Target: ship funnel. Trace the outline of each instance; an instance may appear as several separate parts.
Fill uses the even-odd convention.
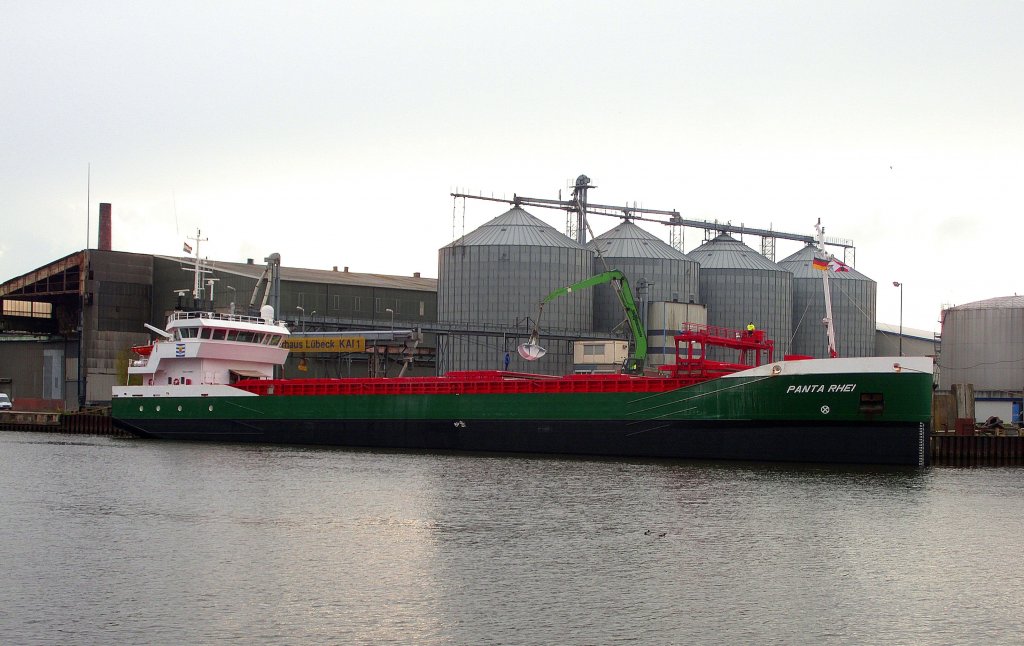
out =
[[[268,323],[272,324],[274,321],[274,310],[273,306],[269,305],[263,305],[260,309],[260,315],[263,320]]]

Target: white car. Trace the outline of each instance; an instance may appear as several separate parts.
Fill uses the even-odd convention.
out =
[[[0,410],[9,410],[13,408],[12,402],[8,395],[0,392]]]

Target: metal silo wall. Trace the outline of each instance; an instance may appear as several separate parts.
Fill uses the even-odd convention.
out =
[[[644,304],[660,301],[676,301],[684,303],[697,300],[699,289],[699,264],[693,261],[670,259],[606,257],[607,267],[621,270],[629,282],[636,303],[644,316]],[[608,332],[626,320],[622,306],[611,285],[599,285],[594,288],[594,331],[599,332]],[[641,278],[653,284],[648,287],[645,294],[641,293],[640,286]],[[595,259],[595,274],[604,271],[604,263]]]
[[[701,267],[699,276],[700,292],[700,302],[707,306],[708,325],[742,330],[751,321],[771,339],[775,340],[775,358],[781,359],[783,355],[789,353],[792,324],[792,273],[785,271]],[[735,351],[711,353],[713,359],[735,360]]]
[[[438,356],[439,371],[502,369],[505,352],[510,354],[509,370],[551,374],[566,374],[572,371],[571,343],[555,341],[545,337],[555,334],[575,335],[592,330],[593,310],[591,289],[565,296],[546,304],[541,321],[541,343],[549,353],[539,361],[527,362],[517,354],[516,345],[528,337],[531,323],[536,319],[540,300],[551,291],[591,276],[592,251],[583,249],[549,246],[492,245],[468,245],[442,248],[439,253],[438,312],[439,327],[451,329],[447,341],[439,341]]]
[[[1024,379],[1024,326],[1024,309],[1013,307],[999,308],[965,309],[952,308],[946,311],[943,319],[939,379],[939,388],[946,391],[954,384],[974,384],[975,392],[997,390],[1020,392]]]
[[[837,351],[839,357],[866,357],[875,356],[876,323],[876,303],[877,285],[874,281],[849,279],[830,278],[829,284],[831,294]],[[827,330],[822,322],[826,315],[823,284],[821,278],[792,278],[793,305],[791,353],[823,358],[828,356]]]

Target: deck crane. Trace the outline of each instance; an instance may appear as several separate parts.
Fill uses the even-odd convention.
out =
[[[518,347],[519,354],[528,361],[536,360],[546,355],[546,350],[539,345],[540,329],[540,319],[545,305],[555,299],[578,290],[606,283],[611,284],[625,312],[629,326],[634,338],[635,350],[624,362],[622,367],[623,373],[633,375],[643,374],[647,353],[647,336],[640,315],[625,275],[620,270],[609,270],[565,287],[559,288],[551,292],[541,300],[534,328],[528,341]]]

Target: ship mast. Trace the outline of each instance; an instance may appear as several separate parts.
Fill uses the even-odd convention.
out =
[[[212,273],[207,267],[206,263],[200,258],[200,243],[209,239],[201,237],[201,231],[197,228],[196,236],[186,236],[183,251],[187,254],[194,254],[193,267],[181,267],[185,271],[193,272],[192,307],[201,309],[206,299],[204,286],[204,274]],[[213,281],[218,280],[211,278],[205,282],[209,287],[209,303],[212,308],[213,294]],[[184,290],[176,290],[181,300],[188,291]],[[193,242],[195,246],[188,244],[188,239]]]
[[[826,315],[822,322],[826,326],[827,332],[829,357],[833,358],[837,357],[834,326],[830,293],[829,278],[830,267],[826,267],[822,273],[823,287]],[[824,233],[824,229],[819,218],[815,226],[816,232],[817,248],[821,253],[826,261],[831,261],[831,255],[825,250]]]

